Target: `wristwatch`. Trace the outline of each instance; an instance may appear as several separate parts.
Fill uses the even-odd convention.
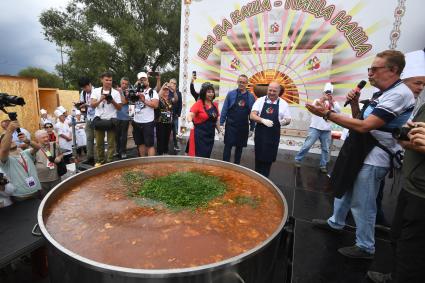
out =
[[[328,110],[323,117],[324,120],[327,121],[328,121],[329,118],[331,113],[337,113],[333,110]]]

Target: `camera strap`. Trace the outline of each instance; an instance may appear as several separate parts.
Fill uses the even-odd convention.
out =
[[[18,162],[23,168],[28,175],[28,165],[25,159],[22,155],[21,153],[20,156],[20,160],[19,158]]]

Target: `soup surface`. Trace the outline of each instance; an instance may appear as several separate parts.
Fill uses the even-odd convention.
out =
[[[112,170],[86,179],[66,192],[52,205],[46,208],[45,223],[50,234],[55,240],[68,249],[86,258],[99,262],[122,267],[150,269],[162,269],[191,267],[213,263],[238,255],[262,243],[276,230],[283,218],[284,210],[279,199],[266,187],[259,182],[239,172],[214,166],[197,164],[187,162],[165,163],[160,163],[140,165]],[[208,206],[192,210],[174,210],[143,205],[141,201],[130,197],[122,177],[126,170],[140,171],[149,176],[164,176],[175,172],[196,171],[215,176],[227,184],[227,191],[224,195],[209,202]],[[248,201],[239,200],[258,200],[254,205]]]

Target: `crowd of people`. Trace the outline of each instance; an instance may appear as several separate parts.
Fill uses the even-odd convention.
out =
[[[333,213],[328,219],[314,219],[313,223],[318,227],[335,232],[341,231],[346,224],[347,215],[351,210],[356,226],[356,240],[354,245],[338,249],[339,253],[350,258],[373,259],[375,251],[375,238],[374,229],[379,201],[378,195],[386,176],[396,168],[402,166],[404,182],[399,198],[392,228],[396,256],[394,272],[390,275],[369,271],[368,276],[375,282],[422,282],[425,268],[425,170],[425,106],[415,106],[417,98],[425,87],[425,51],[417,51],[405,55],[399,51],[387,50],[377,54],[368,71],[368,78],[371,85],[377,89],[370,99],[360,101],[358,89],[347,93],[347,100],[351,107],[352,117],[342,114],[340,105],[333,97],[333,84],[326,84],[321,97],[306,105],[307,110],[313,115],[306,140],[294,160],[295,167],[300,167],[305,155],[316,141],[320,140],[322,152],[319,167],[322,173],[328,173],[329,150],[331,137],[331,122],[350,130],[330,175],[330,183],[335,195]],[[182,97],[177,88],[177,81],[173,79],[161,85],[159,77],[155,88],[150,87],[147,72],[137,73],[137,81],[132,85],[127,77],[121,78],[119,87],[113,88],[113,73],[105,72],[100,76],[101,86],[95,89],[87,78],[80,79],[81,95],[71,116],[62,106],[54,110],[57,121],[41,108],[40,128],[32,141],[29,131],[22,129],[17,121],[4,120],[0,123],[5,133],[1,136],[0,155],[0,207],[12,204],[10,196],[16,201],[45,194],[60,182],[64,164],[72,162],[73,141],[81,152],[86,151],[87,163],[97,166],[110,162],[116,157],[122,159],[127,158],[127,140],[130,123],[139,156],[168,155],[170,138],[173,138],[174,150],[179,150],[177,142],[178,124],[182,109]],[[237,77],[237,88],[228,93],[220,110],[216,100],[215,87],[210,83],[203,83],[198,94],[194,86],[195,74],[190,87],[191,93],[195,100],[186,117],[186,127],[191,130],[186,148],[187,155],[210,158],[216,135],[224,142],[223,161],[229,161],[234,146],[234,163],[240,164],[243,148],[247,146],[248,138],[254,136],[255,152],[255,171],[267,177],[276,158],[281,137],[281,128],[291,124],[291,115],[288,103],[282,97],[285,88],[277,81],[270,82],[265,96],[256,99],[248,90],[248,77],[242,74]],[[401,137],[393,134],[403,128]],[[75,137],[71,126],[75,126]]]

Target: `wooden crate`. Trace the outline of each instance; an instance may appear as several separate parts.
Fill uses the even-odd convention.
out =
[[[58,92],[59,90],[55,88],[39,88],[39,93],[40,109],[44,109],[47,110],[48,114],[52,116],[53,117],[54,116],[54,112],[59,105],[59,96]]]
[[[64,108],[68,110],[69,114],[73,107],[73,102],[78,102],[79,100],[79,92],[75,90],[58,90],[59,100],[59,105],[63,106]]]

